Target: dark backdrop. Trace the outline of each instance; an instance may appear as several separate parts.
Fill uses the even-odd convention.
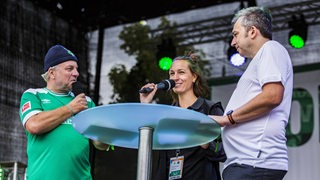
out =
[[[50,47],[55,44],[61,44],[71,50],[79,59],[79,67],[80,75],[79,80],[90,97],[94,96],[88,88],[88,83],[93,76],[88,73],[88,40],[84,31],[76,25],[68,23],[50,12],[34,5],[31,1],[25,0],[2,0],[0,4],[0,103],[0,166],[6,164],[9,166],[14,165],[6,162],[19,162],[19,167],[24,167],[23,164],[27,164],[26,147],[27,142],[25,132],[20,121],[19,112],[19,108],[20,98],[24,90],[31,88],[45,87],[45,83],[41,77],[43,70],[43,61],[45,54]],[[100,151],[94,150],[91,157],[94,158],[94,176],[96,180],[115,179],[136,179],[137,150],[116,147],[115,151]]]
[[[80,60],[79,68],[81,75],[79,79],[83,82],[87,82],[89,77],[87,70],[87,40],[84,33],[76,27],[71,26],[67,23],[49,12],[35,6],[30,1],[22,0],[1,0],[0,7],[0,100],[0,162],[19,162],[26,164],[27,160],[26,153],[26,136],[20,120],[18,112],[21,94],[28,88],[44,87],[45,84],[41,77],[43,70],[43,60],[46,52],[51,46],[58,43],[64,45],[75,53]]]

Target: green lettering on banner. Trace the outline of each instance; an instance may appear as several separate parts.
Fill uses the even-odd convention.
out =
[[[314,106],[311,94],[305,89],[301,88],[296,88],[294,89],[293,90],[293,94],[292,101],[297,101],[300,105],[300,118],[297,118],[300,120],[301,126],[300,131],[296,134],[292,133],[290,124],[291,122],[291,118],[290,116],[288,124],[286,128],[287,145],[290,147],[295,147],[300,146],[307,142],[310,138],[312,134],[314,125]]]

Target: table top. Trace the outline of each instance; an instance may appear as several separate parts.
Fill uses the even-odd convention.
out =
[[[139,141],[139,127],[150,127],[154,128],[153,135],[152,149],[157,150],[163,150],[178,149],[192,147],[208,143],[216,138],[220,135],[221,129],[219,125],[207,115],[191,110],[174,106],[156,104],[134,103],[120,103],[116,104],[102,105],[82,111],[73,117],[73,127],[81,134],[90,139],[121,147],[137,149]]]

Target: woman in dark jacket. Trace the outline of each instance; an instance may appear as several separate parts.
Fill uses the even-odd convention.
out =
[[[158,180],[178,179],[189,180],[220,180],[219,162],[224,162],[226,158],[222,146],[222,142],[217,142],[217,138],[215,141],[203,145],[190,148],[171,150],[162,150],[155,153],[155,166],[153,174],[154,175],[153,179]],[[172,90],[173,101],[172,105],[197,111],[209,115],[223,115],[223,109],[220,102],[215,103],[204,98],[209,95],[209,90],[202,76],[201,69],[199,65],[199,57],[193,54],[189,54],[185,56],[180,56],[175,58],[169,71],[169,78],[175,81],[175,86]],[[155,89],[149,93],[140,93],[140,101],[143,103],[150,103],[155,95],[157,88],[154,83],[149,83],[141,88],[150,88]],[[179,167],[178,163],[183,163],[183,167]],[[174,172],[183,172],[177,174]],[[177,164],[173,165],[175,161]]]

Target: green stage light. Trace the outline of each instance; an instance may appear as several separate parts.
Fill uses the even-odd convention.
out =
[[[176,47],[172,39],[170,38],[163,38],[162,40],[161,38],[161,43],[157,45],[157,54],[156,52],[157,63],[160,69],[165,71],[170,69],[172,62],[172,57],[173,59],[176,55]]]
[[[292,19],[293,20],[289,21],[289,28],[293,28],[292,29],[289,33],[289,35],[288,40],[290,45],[294,48],[299,49],[304,47],[307,39],[307,36],[308,26],[303,15],[304,14],[301,14],[299,19],[294,15],[293,14]]]
[[[4,180],[4,169],[0,167],[0,180]]]
[[[295,34],[294,35],[290,35],[289,37],[289,41],[291,46],[298,49],[304,47],[305,43],[304,39],[299,35]]]
[[[165,70],[169,70],[172,64],[172,59],[169,57],[162,57],[159,61],[159,65],[160,69]]]

